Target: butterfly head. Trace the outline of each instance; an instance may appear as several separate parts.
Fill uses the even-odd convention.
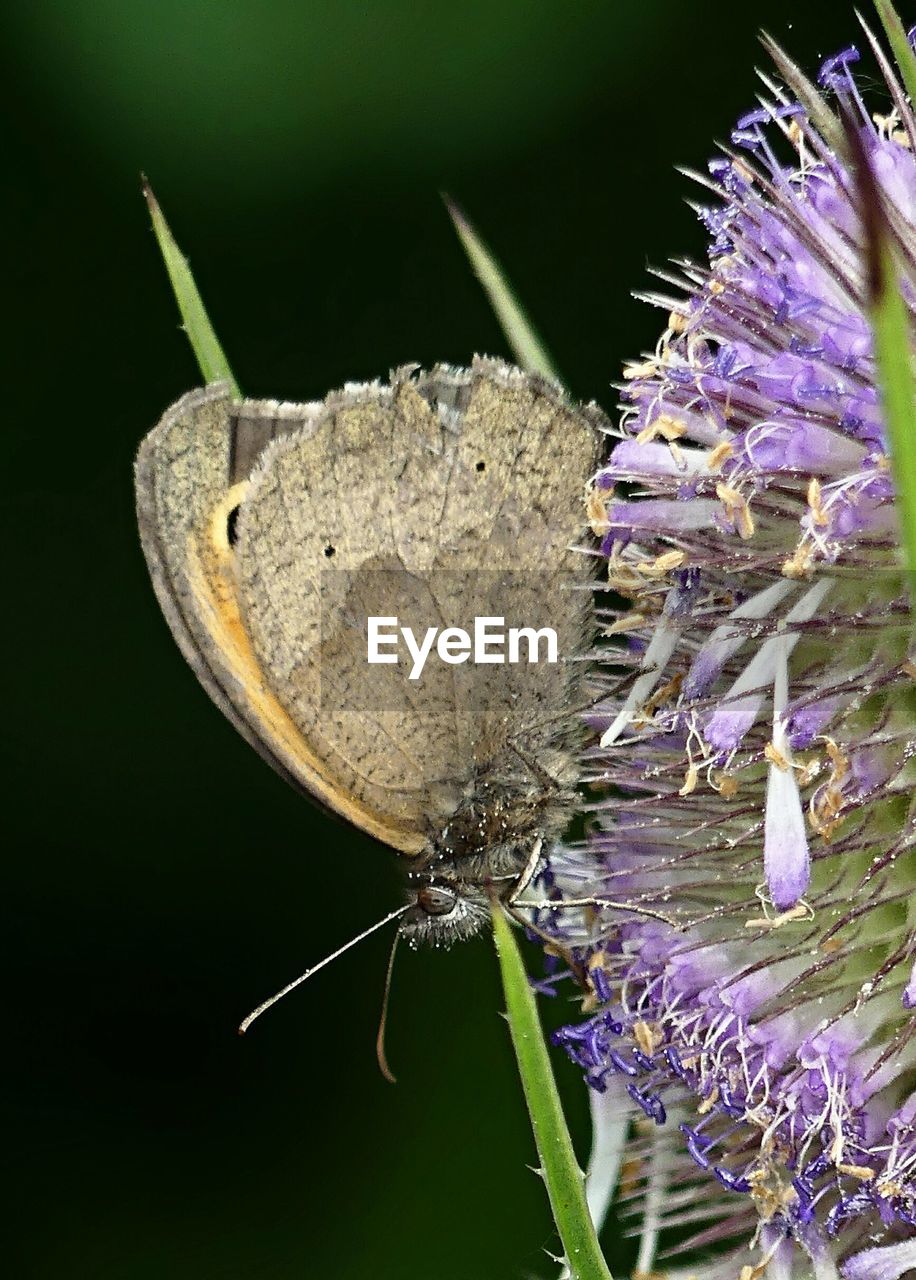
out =
[[[489,899],[482,888],[456,878],[427,874],[412,875],[408,908],[401,920],[400,932],[405,941],[414,948],[422,944],[444,947],[468,938],[479,932],[489,920]]]

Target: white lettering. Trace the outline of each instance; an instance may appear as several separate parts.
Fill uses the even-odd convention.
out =
[[[428,627],[422,645],[418,646],[413,631],[410,627],[402,627],[401,632],[404,637],[409,652],[413,660],[413,665],[409,675],[410,680],[418,679],[425,665],[426,660],[432,648],[438,629],[434,627]]]
[[[557,631],[548,627],[537,630],[527,627],[509,628],[506,652],[505,618],[488,616],[474,618],[473,639],[467,630],[454,626],[444,628],[428,627],[420,640],[411,627],[400,627],[396,616],[368,616],[367,621],[368,649],[367,657],[370,664],[397,664],[401,660],[398,652],[382,652],[383,648],[397,648],[402,636],[411,660],[408,679],[418,681],[434,648],[440,660],[450,665],[465,663],[472,655],[475,664],[516,664],[525,661],[533,665],[542,661],[541,642],[546,643],[546,662],[553,665],[559,661]],[[522,643],[526,645],[526,657],[522,656]]]
[[[540,661],[539,643],[542,638],[546,639],[547,645],[547,655],[546,662],[554,664],[558,662],[558,642],[556,630],[549,628],[543,628],[537,631],[532,628],[509,628],[508,659],[509,663],[517,663],[521,662],[520,653],[520,642],[523,637],[527,643],[527,663],[536,663]]]
[[[504,617],[477,617],[474,621],[474,663],[479,664],[502,664],[506,661],[503,653],[490,653],[490,647],[504,644],[504,636],[500,634],[492,634],[488,631],[488,627],[504,626]]]
[[[394,664],[398,662],[398,656],[394,653],[381,654],[379,650],[379,645],[398,645],[398,635],[384,634],[380,631],[381,626],[390,627],[397,627],[398,621],[397,616],[371,616],[367,618],[368,628],[368,663],[373,664]]]
[[[468,632],[458,627],[447,627],[440,633],[437,644],[437,652],[440,659],[449,664],[459,664],[467,661],[471,652],[471,639]]]

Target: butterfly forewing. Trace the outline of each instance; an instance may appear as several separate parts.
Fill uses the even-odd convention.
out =
[[[144,442],[137,465],[138,506],[144,547],[163,610],[186,657],[217,704],[275,768],[360,827],[404,852],[419,852],[481,775],[523,769],[528,753],[547,771],[573,731],[577,664],[503,665],[427,663],[419,680],[409,679],[410,664],[368,665],[366,619],[393,616],[421,637],[428,628],[469,627],[478,616],[503,617],[509,625],[556,628],[564,660],[581,654],[589,621],[589,592],[573,589],[589,577],[589,559],[571,549],[582,531],[582,487],[597,463],[597,413],[571,407],[553,386],[496,362],[477,360],[469,372],[440,368],[415,377],[405,369],[389,384],[345,388],[320,405],[292,406],[260,401],[231,406],[223,391],[209,389],[181,400]]]

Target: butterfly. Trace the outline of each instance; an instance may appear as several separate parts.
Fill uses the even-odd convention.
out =
[[[296,789],[402,856],[408,890],[398,930],[409,942],[444,945],[475,934],[488,919],[492,895],[511,902],[576,809],[584,655],[591,641],[594,559],[576,549],[585,528],[584,487],[599,463],[606,420],[598,407],[573,405],[555,384],[497,361],[478,357],[468,369],[402,367],[388,381],[346,386],[318,403],[235,400],[219,383],[184,395],[143,440],[136,463],[136,500],[141,541],[155,591],[174,638],[209,696],[262,757]],[[454,661],[428,662],[421,681],[411,680],[405,664],[367,662],[366,631],[369,618],[433,622],[439,635],[460,620],[483,616],[556,631],[559,662]]]

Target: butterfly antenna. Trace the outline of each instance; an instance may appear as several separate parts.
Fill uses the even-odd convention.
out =
[[[404,914],[408,910],[410,903],[391,912],[357,935],[288,984],[253,1010],[239,1025],[238,1033],[243,1036],[255,1020],[261,1016],[264,1012],[305,981],[357,944],[378,930]]]
[[[385,1037],[393,970],[397,948],[401,933],[400,928],[395,934],[390,951],[384,987],[383,999],[376,1041],[376,1051],[379,1068],[384,1078],[390,1083],[395,1084],[397,1079],[392,1072],[388,1063],[385,1047]]]

